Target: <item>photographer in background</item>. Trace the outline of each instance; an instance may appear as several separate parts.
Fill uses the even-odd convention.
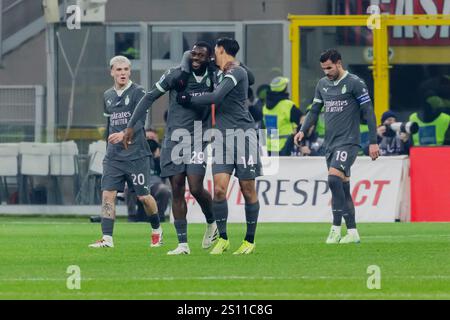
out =
[[[377,134],[378,142],[380,150],[380,155],[384,156],[405,155],[409,155],[410,141],[410,133],[417,132],[418,129],[417,124],[411,123],[407,123],[406,126],[397,122],[397,117],[395,113],[391,111],[387,111],[383,113],[381,120],[381,125],[377,129]]]

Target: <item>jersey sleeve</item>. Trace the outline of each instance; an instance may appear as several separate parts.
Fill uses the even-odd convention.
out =
[[[353,94],[360,106],[363,106],[364,104],[371,103],[371,99],[366,85],[364,81],[363,80],[358,78],[354,81],[353,88]]]
[[[240,82],[244,80],[247,75],[245,69],[244,69],[240,67],[236,67],[231,69],[225,73],[224,78],[229,78],[233,81],[234,85],[235,86]]]
[[[137,106],[146,93],[146,91],[143,87],[139,86],[140,87],[137,87],[135,92],[134,99],[134,106]]]
[[[149,92],[145,93],[143,90],[143,94],[139,93],[138,100],[136,100],[136,106],[130,119],[127,126],[128,128],[134,127],[139,120],[145,119],[148,109],[152,106],[153,102],[163,95],[164,95],[164,92],[160,91],[155,83]]]
[[[206,107],[212,103],[216,104],[220,104],[228,93],[235,87],[234,81],[229,77],[225,77],[214,91],[206,93],[200,96],[193,96],[191,99],[191,104],[195,106],[201,106]]]
[[[253,73],[247,66],[242,63],[240,63],[240,65],[246,72],[247,73],[249,86],[252,86],[255,82],[255,78]]]
[[[103,101],[103,116],[106,117],[110,117],[110,114],[107,109],[107,99],[106,94],[104,94]]]
[[[312,125],[316,124],[324,103],[320,90],[322,87],[320,79],[316,86],[315,93],[312,106],[310,110],[307,114],[302,125],[301,126],[300,131],[307,132]]]
[[[352,92],[360,107],[362,113],[363,119],[367,121],[367,123],[369,130],[369,144],[377,144],[376,123],[376,119],[371,99],[366,85],[364,81],[359,78],[355,78],[353,85]]]
[[[159,81],[155,83],[155,85],[160,92],[164,93],[172,89],[174,81],[179,77],[181,71],[178,69],[172,69],[174,68],[167,70],[161,77]]]
[[[323,104],[324,102],[321,93],[320,89],[321,87],[321,81],[319,81],[316,86],[315,91],[314,100],[313,98],[313,103]]]
[[[111,114],[107,111],[106,98],[104,95],[103,104],[103,116],[105,117],[106,121],[105,131],[105,135],[104,137],[107,142],[110,130],[109,128],[110,122],[109,122]]]

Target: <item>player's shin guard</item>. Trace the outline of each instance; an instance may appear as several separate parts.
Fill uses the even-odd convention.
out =
[[[227,234],[227,227],[228,209],[227,200],[219,201],[214,201],[213,199],[213,210],[219,232],[221,238],[226,240],[228,239]]]
[[[259,201],[256,202],[252,204],[245,204],[245,211],[247,227],[247,231],[246,233],[245,240],[251,243],[254,243],[254,239],[256,230],[257,222],[260,208]]]
[[[113,234],[114,222],[115,220],[113,219],[102,217],[101,222],[102,233],[103,235],[112,236]]]
[[[187,243],[187,220],[185,219],[177,219],[175,221],[174,219],[174,224],[176,231],[179,244],[180,243]]]
[[[343,214],[344,219],[347,227],[347,229],[355,229],[356,227],[355,214],[355,209],[350,190],[350,183],[348,180],[347,182],[343,182],[343,185],[347,208],[346,214]]]
[[[339,177],[334,175],[328,175],[328,182],[332,195],[332,201],[333,223],[334,226],[341,226],[343,213],[346,211],[346,201],[343,184],[343,180]]]
[[[139,197],[139,199],[142,203],[146,214],[148,216],[153,230],[158,230],[159,233],[160,229],[160,219],[159,217],[157,204],[155,200],[151,195],[148,195],[143,197]]]
[[[157,213],[149,215],[149,217],[150,223],[153,230],[156,230],[160,228],[160,218],[158,213]]]

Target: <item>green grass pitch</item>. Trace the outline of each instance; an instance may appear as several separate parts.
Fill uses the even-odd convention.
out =
[[[167,251],[176,247],[176,237],[173,224],[163,223],[165,245],[159,248],[149,248],[149,225],[144,223],[129,223],[119,219],[114,230],[115,249],[89,249],[87,245],[99,238],[100,224],[89,223],[87,218],[0,217],[0,299],[202,299],[252,299],[450,299],[450,225],[446,223],[398,223],[358,224],[362,243],[349,245],[326,245],[324,242],[329,230],[329,224],[309,223],[260,223],[257,230],[255,254],[244,256],[233,256],[232,252],[240,245],[245,231],[245,224],[229,224],[228,229],[232,249],[221,256],[212,256],[200,247],[205,226],[201,224],[188,224],[188,233],[191,255],[177,256],[166,256]],[[67,289],[67,268],[71,265],[79,266],[81,273],[81,288],[73,290]],[[371,264],[380,267],[380,289],[368,289],[368,268]]]

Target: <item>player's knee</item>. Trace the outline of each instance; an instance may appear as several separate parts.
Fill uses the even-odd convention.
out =
[[[256,202],[257,199],[256,194],[255,194],[252,192],[248,192],[246,193],[242,192],[246,205],[247,204]]]
[[[178,179],[178,177],[176,176],[171,178],[171,183],[173,198],[176,200],[182,198],[184,198],[185,192],[185,183],[184,179]]]
[[[103,191],[102,194],[102,200],[104,203],[107,202],[114,202],[117,194],[117,191]]]
[[[214,200],[217,201],[222,201],[226,199],[226,189],[224,187],[220,186],[215,186],[214,189]]]
[[[150,200],[150,195],[146,195],[144,196],[137,196],[138,200],[143,203],[146,201],[148,200],[146,199]]]
[[[156,200],[150,195],[145,195],[141,196],[137,196],[138,200],[144,205],[144,208],[147,208],[146,211],[147,214],[151,214],[156,213],[158,209],[157,208]],[[150,212],[147,211],[149,210]]]
[[[173,200],[176,201],[184,201],[185,197],[185,188],[181,188],[183,189],[173,189],[172,192]]]
[[[252,203],[256,201],[257,199],[256,191],[253,186],[243,185],[241,185],[241,191],[246,203]]]
[[[203,187],[204,186],[200,185],[195,184],[195,185],[190,186],[190,193],[196,198],[200,196],[201,196],[201,195],[203,191]]]

